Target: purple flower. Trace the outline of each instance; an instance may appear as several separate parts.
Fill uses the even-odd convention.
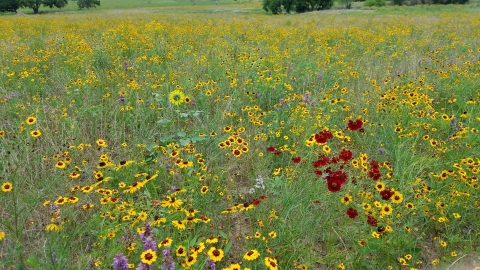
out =
[[[124,62],[123,67],[126,72],[128,70],[128,66],[129,64],[127,60],[124,60]]]
[[[125,98],[123,94],[120,94],[119,101],[121,102],[125,102]]]
[[[209,258],[207,258],[206,263],[206,269],[209,270],[215,270],[216,266],[215,262]]]
[[[306,92],[305,95],[302,100],[303,102],[308,103],[310,100],[310,96],[308,92]]]
[[[58,261],[58,259],[55,251],[53,251],[52,254],[52,259],[54,263],[57,263]]]
[[[172,258],[170,249],[164,249],[162,252],[162,253],[164,257],[162,260],[162,270],[175,270],[175,263],[173,257]]]
[[[385,149],[383,148],[379,148],[378,151],[380,155],[385,155]]]
[[[113,269],[116,270],[128,270],[128,261],[126,257],[121,253],[119,253],[114,257],[113,262]]]

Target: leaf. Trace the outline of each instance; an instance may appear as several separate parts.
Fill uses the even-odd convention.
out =
[[[228,235],[224,232],[221,230],[219,232],[222,237],[226,239],[229,239]]]
[[[182,146],[186,146],[189,142],[190,144],[190,139],[186,138],[188,139],[180,139],[180,143]]]
[[[228,253],[228,252],[233,244],[233,241],[229,241],[227,245],[224,249],[224,252],[227,253]]]
[[[182,131],[180,131],[176,134],[180,137],[185,137],[186,136],[186,132]]]
[[[34,258],[36,257],[30,256],[26,261],[25,263],[30,266],[35,267],[39,268],[38,267],[40,266],[39,262]]]
[[[161,119],[157,121],[157,123],[161,124],[165,124],[173,122],[172,121],[168,119]]]
[[[180,113],[180,117],[184,118],[189,116],[189,113]]]
[[[151,143],[147,145],[146,148],[147,151],[152,152],[157,145],[158,144],[152,143]]]

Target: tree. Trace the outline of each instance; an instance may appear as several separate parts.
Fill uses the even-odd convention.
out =
[[[19,10],[20,4],[19,0],[0,0],[0,12],[15,12],[15,14],[18,8]]]
[[[80,9],[85,8],[89,9],[93,7],[100,6],[100,0],[77,0],[77,4],[79,8]]]
[[[282,1],[280,0],[263,0],[263,8],[266,12],[270,11],[274,14],[278,14],[282,12]]]
[[[285,10],[289,14],[291,10],[295,10],[298,13],[309,12],[307,11],[323,10],[331,8],[334,0],[263,0],[263,8],[266,12],[270,11],[274,14],[282,13],[282,10]]]
[[[41,5],[52,8],[54,7],[58,8],[62,8],[66,6],[68,4],[68,0],[20,0],[20,5],[21,7],[32,8],[35,14],[38,14],[39,9]]]

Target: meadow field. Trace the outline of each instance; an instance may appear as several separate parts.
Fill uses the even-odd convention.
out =
[[[333,11],[274,16],[261,12],[261,2],[248,3],[106,10],[76,13],[68,11],[38,15],[0,16],[0,269],[370,269],[480,269],[480,208],[478,175],[480,171],[480,8],[472,5],[452,6],[389,7],[366,12]]]

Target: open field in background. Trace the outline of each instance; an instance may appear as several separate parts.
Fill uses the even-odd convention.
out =
[[[0,269],[111,269],[112,264],[121,265],[125,255],[131,268],[169,269],[174,262],[176,269],[389,269],[478,269],[480,265],[479,215],[480,125],[480,17],[474,6],[389,7],[371,12],[320,12],[291,16],[271,16],[255,11],[257,3],[179,8],[112,10],[90,14],[51,14],[35,16],[2,16],[0,36]]]

